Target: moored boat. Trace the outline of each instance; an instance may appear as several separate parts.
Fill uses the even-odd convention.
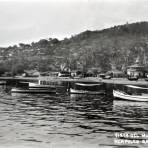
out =
[[[42,79],[44,78],[40,79],[39,78],[38,83],[35,83],[29,82],[28,88],[31,90],[34,90],[32,89],[36,90],[40,90],[40,93],[43,89],[44,91],[43,92],[46,90],[55,90],[57,94],[58,93],[63,93],[61,94],[66,93],[67,93],[67,89],[66,86],[65,86],[61,84],[57,84],[57,83],[50,80],[51,79],[47,80],[49,79]]]
[[[40,89],[51,88],[55,88],[55,85],[51,85],[47,84],[49,85],[45,84],[40,84],[40,80],[39,83],[35,83],[29,82],[29,89]]]
[[[133,101],[148,102],[148,88],[142,87],[131,85],[126,85],[127,89],[125,91],[121,90],[123,91],[119,90],[113,90],[113,95],[114,97],[119,99]]]
[[[96,95],[105,94],[105,90],[103,89],[102,88],[102,84],[100,83],[75,83],[72,89],[71,87],[69,92],[72,94],[87,94]]]
[[[11,91],[11,93],[56,93],[56,90],[46,89],[28,89],[16,88],[12,88]]]

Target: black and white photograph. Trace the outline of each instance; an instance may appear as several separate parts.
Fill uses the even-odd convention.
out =
[[[0,148],[148,148],[148,0],[0,0]]]

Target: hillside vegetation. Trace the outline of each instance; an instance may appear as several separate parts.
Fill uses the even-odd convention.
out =
[[[70,38],[66,38],[61,41],[55,38],[43,39],[37,42],[33,42],[29,44],[20,43],[19,46],[14,45],[7,48],[0,48],[0,74],[7,72],[14,74],[22,73],[25,70],[33,69],[37,69],[42,72],[47,71],[58,71],[67,67],[73,70],[80,69],[85,71],[91,68],[96,68],[100,71],[106,71],[114,69],[123,70],[125,69],[125,67],[134,63],[137,57],[139,57],[139,63],[147,65],[148,61],[148,22],[140,22],[138,23],[126,24],[112,27],[107,29],[96,31],[90,31],[88,30],[77,35],[75,35]]]

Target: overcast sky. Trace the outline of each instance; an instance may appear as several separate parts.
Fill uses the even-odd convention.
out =
[[[114,26],[115,25],[135,22],[144,21],[148,21],[148,0],[0,0],[0,46],[7,46],[16,44],[21,43],[29,43],[33,41],[37,41],[43,38],[47,38],[54,37],[60,39],[73,35],[77,34],[86,30],[98,30]]]

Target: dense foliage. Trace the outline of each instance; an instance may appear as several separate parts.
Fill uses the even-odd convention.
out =
[[[85,71],[91,68],[97,68],[101,71],[107,71],[115,68],[123,71],[125,67],[134,63],[138,56],[139,58],[139,63],[147,65],[148,49],[148,22],[141,22],[139,23],[128,24],[118,26],[114,26],[114,27],[98,31],[86,31],[72,37],[68,39],[66,38],[61,41],[55,38],[43,39],[37,42],[33,42],[29,44],[20,43],[19,45],[10,46],[7,48],[0,48],[0,74],[5,72],[9,72],[12,74],[22,73],[25,69],[37,69],[40,71],[57,71],[67,69],[67,67],[73,70],[80,69]]]

